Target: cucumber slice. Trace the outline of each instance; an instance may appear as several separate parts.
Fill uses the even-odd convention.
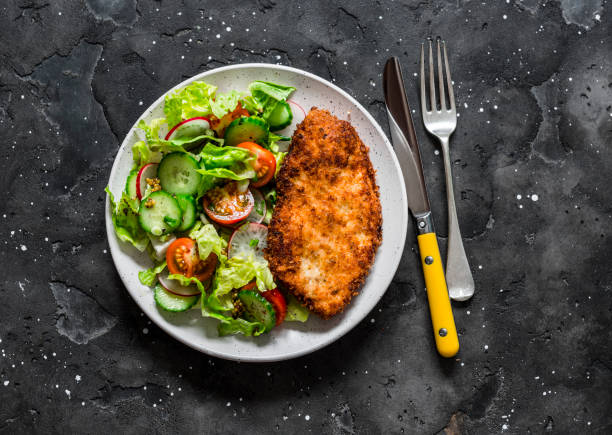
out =
[[[225,131],[224,140],[225,146],[235,146],[244,142],[249,142],[264,143],[268,136],[269,132],[269,126],[263,119],[254,116],[250,117],[240,117],[231,122]]]
[[[174,194],[194,195],[197,191],[202,175],[198,173],[199,165],[198,161],[189,154],[180,152],[175,152],[166,155],[161,161],[158,168],[158,175],[163,190],[169,193]]]
[[[181,225],[177,229],[177,231],[186,231],[190,229],[195,224],[196,218],[196,204],[195,200],[192,196],[188,195],[177,195],[176,199],[182,212],[182,221]]]
[[[279,101],[267,120],[270,125],[270,130],[275,131],[280,130],[290,125],[293,119],[293,114],[291,109],[289,105],[286,101]]]
[[[185,138],[194,138],[198,136],[207,134],[210,128],[210,123],[208,118],[204,117],[195,117],[183,121],[176,125],[169,131],[165,137],[165,140],[171,140]]]
[[[275,326],[276,320],[276,314],[273,307],[259,292],[250,290],[243,290],[239,292],[238,297],[244,307],[247,320],[261,322],[265,328],[264,332],[268,332]]]
[[[162,191],[156,191],[146,197],[141,201],[139,209],[139,222],[141,227],[147,232],[156,236],[168,234],[180,226],[182,222],[182,212],[176,199],[166,192]]]
[[[136,170],[132,170],[128,176],[126,181],[125,192],[130,198],[137,198],[137,178],[139,171],[138,169],[134,169]]]
[[[154,298],[159,307],[167,311],[174,312],[180,312],[185,311],[194,306],[198,299],[199,295],[186,297],[184,296],[179,296],[168,291],[160,285],[158,283],[154,290]]]

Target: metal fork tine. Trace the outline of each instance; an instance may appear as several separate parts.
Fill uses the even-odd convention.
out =
[[[442,60],[440,46],[440,37],[437,40],[437,54],[438,76],[439,87],[440,101],[440,106],[441,110],[447,110],[448,108],[446,104],[445,98],[444,81],[444,72],[442,66]]]
[[[430,38],[429,43],[429,62],[430,94],[431,108],[432,112],[437,111],[436,98],[435,86],[434,73],[433,59],[432,46],[432,42]]]
[[[443,46],[445,64],[447,83],[448,90],[449,96],[450,110],[454,111],[456,110],[454,97],[452,81],[451,76],[448,60],[445,41],[443,41]]]
[[[420,73],[420,81],[421,103],[421,111],[423,114],[427,113],[426,92],[425,81],[424,58],[424,45],[422,42],[421,46]]]

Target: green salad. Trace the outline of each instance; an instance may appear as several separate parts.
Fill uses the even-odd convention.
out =
[[[280,145],[291,139],[276,133],[292,124],[293,114],[287,99],[296,88],[263,81],[251,82],[246,93],[235,90],[219,94],[216,87],[201,81],[197,81],[167,95],[164,102],[164,117],[146,123],[143,119],[138,124],[143,139],[132,146],[134,166],[127,178],[120,198],[116,199],[107,187],[115,232],[118,239],[148,253],[154,264],[151,268],[139,272],[140,283],[152,288],[152,296],[160,309],[175,312],[199,308],[203,316],[217,319],[219,335],[240,334],[255,336],[268,332],[285,321],[307,321],[308,311],[291,296],[278,289],[263,254],[267,239],[267,229],[276,201],[275,178],[285,155]]]

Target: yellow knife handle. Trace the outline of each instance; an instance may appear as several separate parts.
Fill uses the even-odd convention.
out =
[[[417,237],[422,264],[435,339],[437,349],[440,355],[447,358],[451,358],[457,354],[459,350],[459,343],[446,283],[436,235],[434,232],[417,235]]]

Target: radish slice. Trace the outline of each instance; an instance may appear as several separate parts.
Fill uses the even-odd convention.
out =
[[[165,137],[165,140],[171,140],[186,137],[195,137],[206,134],[206,131],[210,129],[210,121],[205,117],[195,117],[183,121],[173,127]]]
[[[254,198],[254,206],[252,211],[247,217],[247,222],[253,222],[258,224],[262,222],[266,215],[267,208],[265,199],[263,195],[259,190],[254,188],[249,188]]]
[[[242,256],[246,258],[250,255],[254,255],[256,257],[263,258],[263,252],[267,245],[267,238],[268,230],[266,226],[258,223],[251,222],[243,225],[234,231],[229,242],[228,253],[228,257]]]
[[[138,200],[142,200],[146,191],[147,186],[146,179],[148,178],[150,179],[158,177],[157,176],[158,163],[150,163],[143,166],[139,171],[136,182]]]
[[[292,100],[287,100],[287,104],[288,103],[295,108],[297,108],[300,113],[301,111],[301,118],[298,112],[298,114],[294,113],[294,119],[297,118],[299,119],[298,123],[303,121],[302,120],[306,117],[306,113],[302,106]]]
[[[188,297],[189,296],[195,296],[200,294],[199,289],[194,285],[185,286],[181,285],[178,281],[174,280],[168,278],[168,273],[166,272],[157,275],[160,284],[167,290],[175,295]]]

